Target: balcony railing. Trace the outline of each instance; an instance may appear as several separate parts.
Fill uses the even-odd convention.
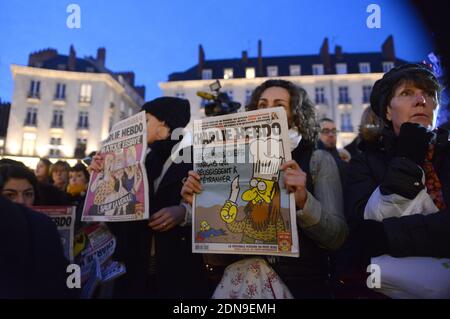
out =
[[[40,93],[38,92],[34,92],[30,91],[29,93],[28,91],[27,98],[34,99],[40,99]]]

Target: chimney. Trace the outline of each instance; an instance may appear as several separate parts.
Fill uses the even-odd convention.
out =
[[[242,51],[242,56],[241,60],[243,64],[246,64],[248,61],[248,52],[246,51]]]
[[[42,63],[48,60],[57,56],[58,54],[57,50],[48,48],[48,49],[43,50],[35,52],[34,52],[29,55],[28,66],[35,67],[39,67],[43,64]]]
[[[105,67],[106,51],[106,49],[102,47],[103,48],[98,48],[97,53],[97,57],[96,59],[99,65],[103,67]]]
[[[76,67],[76,53],[74,49],[73,45],[70,46],[70,51],[68,61],[68,70],[73,71],[75,71]]]
[[[393,37],[391,34],[385,41],[382,46],[382,54],[384,59],[390,61],[395,61],[395,51]]]
[[[326,37],[323,42],[320,51],[320,56],[324,65],[325,73],[326,74],[332,73],[331,72],[331,63],[330,59],[329,50],[328,38]]]
[[[335,58],[337,59],[341,59],[343,58],[342,51],[342,46],[336,45],[335,48]]]
[[[145,86],[135,86],[134,88],[137,93],[145,100]]]
[[[205,58],[205,54],[202,46],[200,43],[199,47],[198,60],[197,72],[199,77],[202,78],[202,71],[204,67]]]
[[[118,76],[120,75],[130,86],[134,87],[135,77],[135,76],[134,72],[130,71],[128,72],[120,72],[114,73]]]
[[[263,76],[263,69],[262,52],[262,40],[258,40],[258,63],[257,76]]]

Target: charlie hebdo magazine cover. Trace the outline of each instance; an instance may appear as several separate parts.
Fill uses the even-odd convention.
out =
[[[115,222],[148,219],[148,184],[144,164],[147,147],[145,112],[140,112],[113,125],[108,137],[102,144],[99,154],[103,157],[104,163],[102,172],[93,172],[90,179],[81,221],[92,221]]]
[[[279,171],[282,163],[291,159],[289,149],[287,120],[285,110],[281,107],[213,117],[194,121],[194,169],[200,174],[203,192],[195,195],[193,206],[193,252],[208,253],[274,255],[298,257],[299,253],[297,228],[296,224],[294,195],[288,193],[284,186],[283,174]]]

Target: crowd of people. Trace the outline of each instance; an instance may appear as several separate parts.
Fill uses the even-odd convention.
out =
[[[112,296],[119,298],[245,298],[245,294],[231,294],[229,280],[237,271],[246,276],[254,265],[274,273],[284,293],[271,297],[298,298],[383,298],[392,296],[382,291],[375,292],[366,286],[367,266],[380,256],[436,258],[450,258],[450,145],[447,130],[435,127],[439,103],[440,86],[435,75],[423,64],[406,64],[392,69],[373,85],[369,107],[363,113],[358,135],[353,142],[341,150],[336,147],[337,130],[334,120],[327,118],[317,120],[314,105],[304,89],[286,80],[267,80],[255,89],[245,110],[252,110],[283,106],[287,115],[292,159],[281,166],[286,189],[294,194],[299,238],[300,258],[282,257],[266,258],[253,256],[197,254],[192,253],[192,197],[202,192],[201,176],[193,170],[192,162],[175,161],[170,151],[181,139],[173,140],[171,134],[174,130],[186,127],[190,120],[190,105],[187,100],[173,97],[162,97],[145,103],[142,108],[146,115],[148,152],[145,161],[149,190],[149,220],[129,222],[106,223],[118,242],[113,258],[125,264],[127,273],[115,280]],[[17,236],[16,231],[29,232],[20,242],[26,252],[46,246],[44,254],[54,253],[45,263],[54,263],[43,273],[42,261],[32,260],[35,270],[26,272],[38,283],[49,282],[44,288],[25,292],[27,283],[20,275],[23,269],[9,264],[10,258],[0,258],[0,278],[5,277],[6,289],[0,283],[0,297],[74,297],[73,293],[63,287],[61,267],[67,264],[57,250],[58,243],[54,227],[27,207],[42,205],[77,205],[77,230],[81,225],[80,217],[91,172],[102,170],[104,163],[103,157],[95,154],[89,167],[79,163],[72,167],[61,160],[53,164],[47,159],[41,159],[34,172],[21,163],[3,159],[0,164],[1,215],[12,215],[4,219],[15,225],[13,230],[2,222],[0,236]],[[11,253],[11,247],[1,247],[0,255]],[[29,256],[14,259],[26,265]],[[180,151],[193,154],[189,148]]]

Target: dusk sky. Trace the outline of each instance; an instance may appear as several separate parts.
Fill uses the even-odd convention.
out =
[[[367,52],[380,51],[382,43],[391,33],[394,37],[396,55],[400,58],[412,61],[423,60],[433,49],[431,37],[413,8],[406,0],[253,0],[197,0],[193,1],[171,0],[162,1],[148,0],[115,1],[97,0],[74,0],[70,1],[44,0],[29,1],[21,0],[0,1],[0,100],[12,101],[13,83],[9,64],[27,65],[29,53],[50,47],[57,49],[60,54],[68,55],[70,44],[74,45],[78,57],[95,56],[98,47],[106,47],[106,66],[113,71],[134,71],[136,75],[136,85],[146,85],[146,100],[162,95],[157,83],[167,81],[169,73],[187,70],[198,62],[198,44],[203,44],[206,59],[239,58],[242,50],[248,50],[250,58],[257,55],[257,42],[260,38],[263,43],[263,56],[317,54],[324,38],[329,37],[331,52],[336,44],[342,45],[344,52]],[[366,24],[367,16],[366,8],[371,2],[381,7],[381,29],[369,29]],[[81,29],[69,29],[66,25],[68,14],[65,9],[71,2],[81,7]]]

